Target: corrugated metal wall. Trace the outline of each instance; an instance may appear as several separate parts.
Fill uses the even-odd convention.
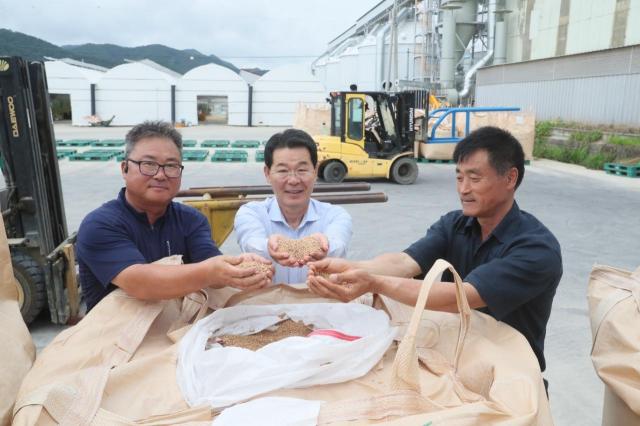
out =
[[[505,0],[504,9],[512,11],[504,16],[507,28],[507,62],[510,63],[598,51],[605,49],[637,45],[640,41],[640,4],[639,0]]]
[[[640,126],[640,45],[576,55],[483,68],[478,72],[476,86],[476,106],[518,106],[523,110],[535,112],[537,120],[559,119],[592,124]]]

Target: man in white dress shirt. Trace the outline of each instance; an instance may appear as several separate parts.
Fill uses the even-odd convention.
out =
[[[345,257],[352,232],[352,223],[350,215],[341,207],[311,199],[311,195],[317,176],[317,146],[311,137],[303,130],[289,129],[272,136],[266,144],[264,154],[265,162],[264,173],[268,183],[272,186],[275,197],[270,197],[263,201],[250,202],[239,209],[235,218],[234,226],[239,246],[243,252],[256,253],[273,260],[275,264],[275,275],[272,282],[276,284],[287,283],[293,284],[307,282],[307,262],[321,259],[325,257]],[[297,259],[277,246],[281,238],[299,239],[311,236],[318,241],[320,249],[301,260]]]

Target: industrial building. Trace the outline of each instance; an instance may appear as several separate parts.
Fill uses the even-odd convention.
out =
[[[239,75],[226,68],[212,64],[192,69],[184,75],[177,74],[150,61],[138,61],[107,69],[66,60],[47,62],[49,90],[55,96],[68,96],[73,125],[88,125],[87,116],[98,115],[103,119],[114,118],[113,125],[132,125],[144,119],[162,119],[191,125],[215,123],[235,125],[292,125],[294,112],[299,103],[315,106],[323,104],[328,92],[348,89],[353,84],[366,91],[383,90],[426,89],[451,105],[514,106],[534,113],[537,119],[557,119],[576,122],[637,127],[640,121],[640,27],[631,23],[640,21],[640,0],[420,0],[383,0],[364,14],[328,44],[327,51],[310,64],[293,64],[272,70],[261,77],[242,71]]]
[[[53,97],[65,97],[69,106],[72,124],[78,126],[90,126],[90,116],[98,116],[103,120],[111,120],[112,125],[133,125],[145,120],[162,120],[192,125],[214,124],[280,126],[292,125],[294,114],[299,103],[312,106],[325,105],[326,89],[311,72],[310,64],[292,64],[269,71],[259,78],[248,72],[237,74],[227,68],[212,64],[196,67],[182,76],[149,60],[133,61],[108,69],[67,59],[45,61],[49,91]]]
[[[411,88],[426,89],[452,105],[510,105],[534,112],[539,119],[558,119],[593,124],[640,125],[640,27],[631,23],[640,21],[640,0],[421,0],[386,0],[379,3],[328,44],[327,51],[313,62],[314,75],[330,90],[343,90],[356,83],[360,90],[399,90]]]

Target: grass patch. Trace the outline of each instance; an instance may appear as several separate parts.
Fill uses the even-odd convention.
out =
[[[626,146],[640,146],[640,137],[629,137],[613,135],[609,138],[608,142],[612,144]]]
[[[547,142],[547,138],[550,136],[554,126],[554,122],[548,121],[541,121],[535,123],[534,144],[533,154],[535,157],[550,158],[545,156],[545,152],[548,145]]]
[[[545,138],[549,136],[550,136],[552,131],[555,126],[555,122],[549,121],[540,121],[535,124],[535,134],[536,138]]]
[[[598,131],[580,131],[570,134],[570,140],[572,141],[589,143],[601,140],[602,138],[602,132]]]
[[[587,157],[582,165],[590,169],[601,170],[604,168],[604,163],[610,163],[615,161],[615,155],[610,153],[606,154],[602,153],[591,155]]]
[[[567,163],[581,165],[590,169],[602,170],[605,163],[613,162],[615,159],[615,155],[611,153],[606,153],[590,154],[586,145],[575,147],[563,147],[547,144],[545,146],[539,149],[539,157]]]
[[[571,136],[571,140],[577,143],[572,146],[558,146],[547,143],[553,128],[559,123],[555,121],[543,121],[536,123],[535,129],[534,156],[538,158],[545,158],[562,162],[581,165],[590,169],[602,170],[604,164],[615,160],[615,154],[611,153],[607,153],[589,154],[589,143],[602,139],[602,133],[599,131],[586,131],[574,132]]]

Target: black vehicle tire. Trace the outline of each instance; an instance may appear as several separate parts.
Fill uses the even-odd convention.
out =
[[[392,164],[391,171],[391,179],[395,182],[402,185],[407,185],[412,184],[416,181],[418,174],[418,167],[415,159],[410,157],[401,157]]]
[[[323,177],[326,183],[339,183],[343,181],[347,173],[346,167],[342,163],[338,161],[332,161],[324,166],[323,173]]]
[[[32,257],[25,253],[16,251],[11,253],[14,275],[18,288],[21,313],[26,324],[31,323],[38,315],[46,304],[46,291],[44,274],[41,267]]]

